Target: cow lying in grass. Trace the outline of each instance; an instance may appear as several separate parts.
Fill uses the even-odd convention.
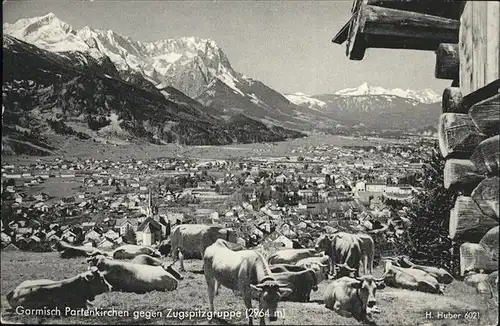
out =
[[[430,274],[422,270],[411,268],[405,268],[393,265],[391,261],[387,260],[385,261],[384,278],[385,284],[392,287],[400,288],[438,294],[443,294],[442,290],[438,281]]]
[[[358,320],[363,321],[370,315],[371,309],[376,306],[376,289],[383,289],[385,286],[383,279],[376,279],[371,275],[364,275],[358,278],[343,277],[336,280],[329,284],[324,293],[324,303],[327,308],[333,310],[341,315],[348,317],[352,316]]]
[[[6,296],[10,306],[14,309],[21,306],[25,309],[39,309],[44,308],[49,309],[58,308],[63,311],[68,307],[74,309],[83,308],[87,308],[87,304],[95,299],[95,296],[112,290],[112,286],[107,281],[101,272],[95,268],[68,279],[56,281],[45,279],[24,281]]]
[[[152,266],[115,260],[102,256],[95,256],[87,259],[91,266],[96,266],[104,275],[107,281],[112,285],[114,290],[118,291],[140,293],[145,293],[151,291],[172,291],[176,289],[178,285],[178,281],[171,273],[167,271],[161,266]]]

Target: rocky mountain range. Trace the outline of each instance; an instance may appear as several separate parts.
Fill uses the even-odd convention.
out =
[[[37,130],[43,135],[47,126],[54,129],[55,124],[41,123],[49,119],[65,125],[58,131],[73,129],[76,135],[93,138],[103,133],[127,139],[137,137],[161,143],[174,141],[188,144],[221,143],[279,140],[305,135],[301,131],[338,131],[338,126],[353,130],[361,125],[375,130],[386,129],[406,129],[416,125],[435,124],[439,110],[434,111],[436,96],[427,90],[418,92],[396,89],[388,91],[366,85],[357,88],[309,97],[303,94],[284,95],[259,81],[236,72],[222,49],[212,40],[193,37],[146,42],[137,41],[111,30],[105,31],[85,27],[77,31],[50,12],[45,16],[21,19],[12,24],[4,24],[4,77],[3,94],[6,111],[5,120],[12,130]],[[24,126],[23,121],[40,121],[39,129]],[[229,130],[231,123],[243,128],[238,131]],[[101,121],[92,130],[88,121]],[[249,126],[257,128],[259,135],[255,134]],[[138,98],[132,99],[130,94],[136,94]],[[33,70],[29,72],[24,65]]]
[[[303,136],[303,134],[276,126],[269,126],[242,115],[235,116],[225,119],[209,113],[218,113],[212,108],[207,108],[174,88],[147,90],[124,80],[105,67],[101,70],[96,68],[88,56],[82,54],[81,61],[89,60],[89,65],[76,65],[74,55],[49,52],[5,34],[3,41],[3,62],[4,66],[3,95],[3,104],[5,108],[2,115],[2,151],[9,153],[27,152],[34,154],[49,154],[59,146],[49,142],[47,136],[54,133],[89,141],[94,140],[119,141],[146,141],[159,144],[174,142],[181,144],[193,144],[204,145],[274,141]]]

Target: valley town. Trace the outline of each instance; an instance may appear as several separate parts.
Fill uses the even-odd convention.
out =
[[[216,224],[234,228],[249,246],[261,244],[278,248],[310,247],[318,233],[326,227],[341,229],[350,225],[361,230],[380,230],[388,233],[390,239],[401,235],[406,217],[405,207],[421,189],[422,170],[423,164],[432,151],[434,139],[419,138],[412,140],[377,143],[375,138],[371,145],[332,145],[303,142],[290,147],[287,155],[273,156],[272,149],[263,155],[223,158],[170,157],[118,159],[50,157],[33,158],[27,161],[18,160],[2,163],[2,248],[36,251],[51,251],[51,246],[62,240],[75,244],[103,249],[111,249],[126,243],[148,245],[156,245],[169,236],[171,227],[181,223],[199,223]],[[212,151],[223,151],[225,147],[215,147]]]

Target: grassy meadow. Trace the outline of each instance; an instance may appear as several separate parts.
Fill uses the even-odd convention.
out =
[[[151,324],[185,325],[200,324],[227,324],[242,325],[247,323],[243,301],[229,290],[221,287],[219,294],[214,301],[216,310],[241,312],[241,317],[209,320],[205,317],[191,319],[167,316],[174,311],[208,311],[208,300],[205,280],[201,271],[202,265],[200,260],[187,260],[186,265],[187,271],[177,290],[170,292],[152,292],[145,294],[114,292],[98,295],[93,307],[128,312],[129,316],[98,317],[94,316],[36,317],[17,314],[9,309],[6,295],[24,280],[47,278],[57,280],[68,278],[86,270],[87,264],[84,258],[64,259],[59,258],[57,253],[6,252],[1,251],[1,303],[2,323],[59,324]],[[438,295],[391,288],[387,287],[377,292],[377,300],[381,313],[373,316],[376,325],[497,325],[498,304],[483,295],[477,294],[474,289],[459,281],[455,281],[446,287],[444,295]],[[355,319],[341,316],[325,308],[322,302],[322,294],[330,281],[324,281],[317,292],[313,292],[309,303],[281,302],[277,305],[282,317],[275,322],[268,322],[269,325],[359,325]],[[460,319],[431,319],[425,317],[429,311],[436,317],[439,312],[463,314]],[[381,276],[381,268],[377,267],[374,273],[376,277]],[[254,300],[254,308],[258,304]]]

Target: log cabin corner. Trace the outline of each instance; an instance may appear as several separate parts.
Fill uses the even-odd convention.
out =
[[[460,272],[462,276],[469,270],[490,272],[498,270],[499,231],[499,184],[500,88],[500,1],[410,0],[354,0],[351,12],[351,17],[335,36],[331,42],[346,45],[346,55],[351,60],[363,60],[368,48],[384,48],[434,51],[436,55],[435,78],[451,80],[450,86],[443,91],[442,114],[438,122],[438,134],[441,154],[446,160],[444,175],[445,187],[461,190],[462,196],[458,197],[450,213],[449,236],[452,240],[464,242],[460,248]]]

